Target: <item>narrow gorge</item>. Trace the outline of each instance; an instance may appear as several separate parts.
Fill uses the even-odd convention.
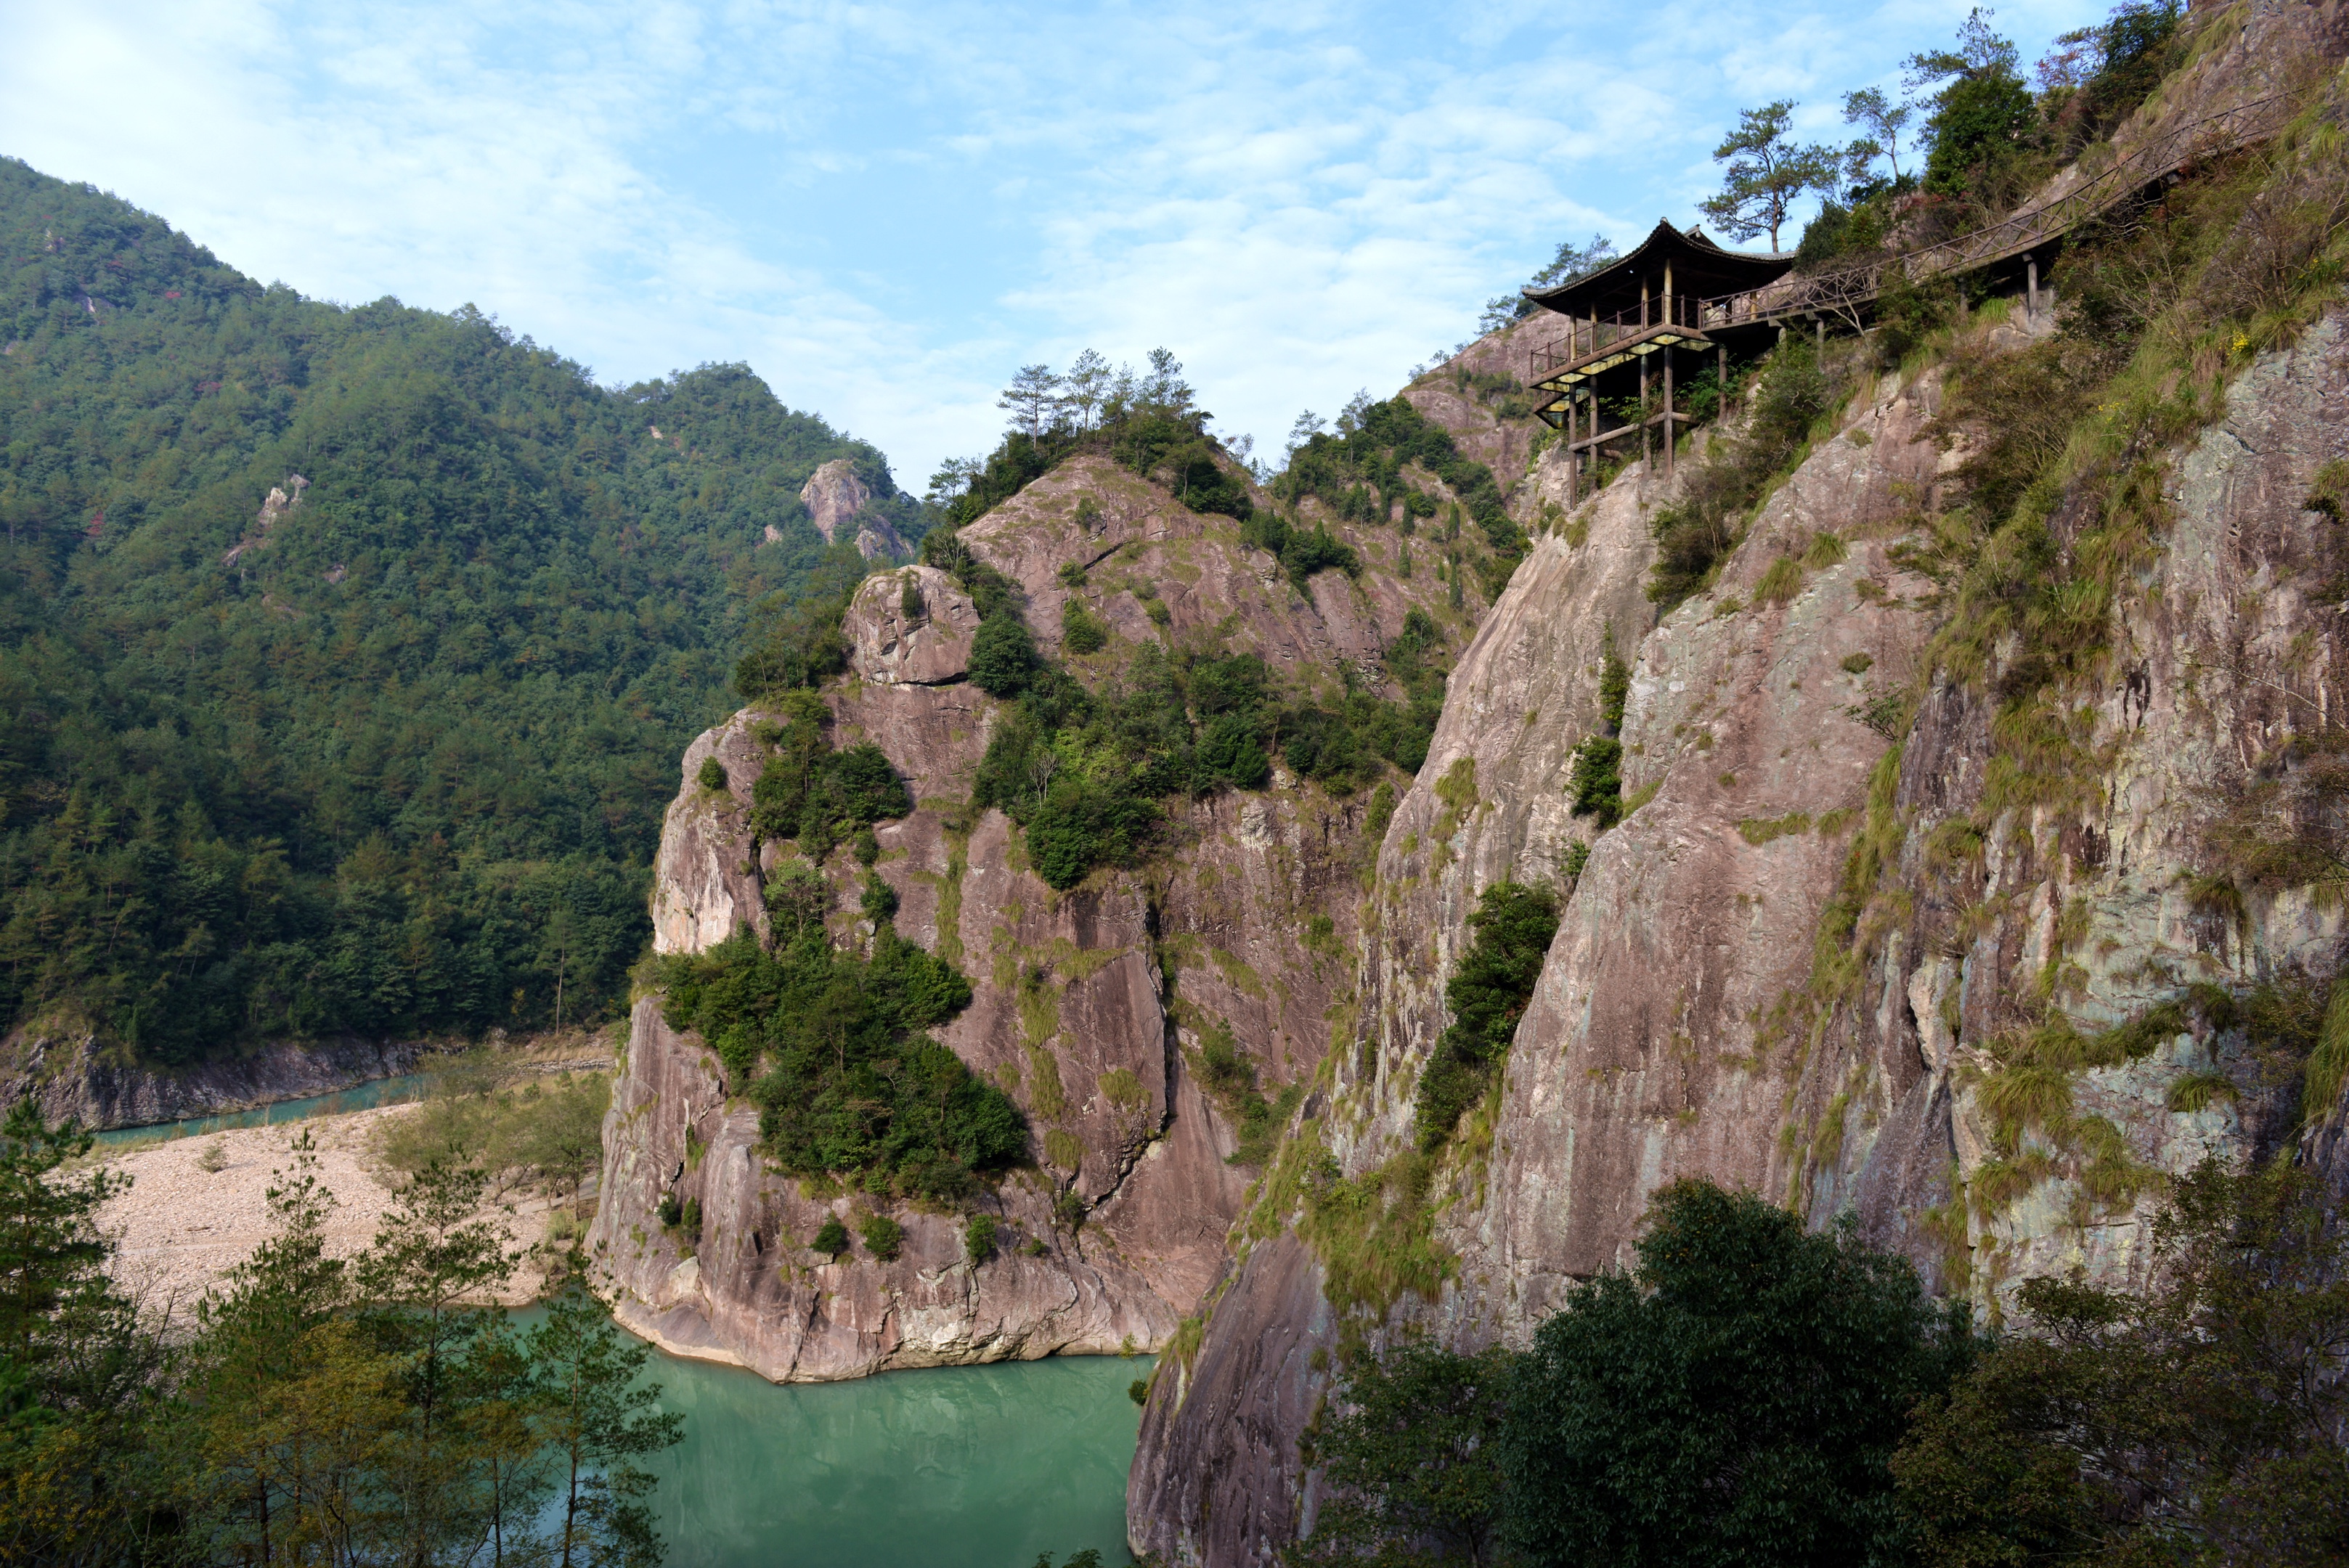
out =
[[[2118,356],[2095,360],[2093,256],[2125,254],[2139,231],[2101,232],[2029,290],[1971,285],[1905,347],[1877,332],[1796,336],[1675,464],[1630,460],[1593,493],[1521,396],[1547,327],[1538,314],[1483,338],[1390,403],[1498,478],[1523,554],[1458,541],[1469,482],[1405,456],[1371,505],[1300,490],[1248,497],[1351,562],[1302,565],[1251,524],[1184,505],[1186,480],[1088,450],[1064,459],[953,535],[1089,692],[1121,693],[1162,658],[1258,658],[1269,690],[1335,709],[1352,693],[1401,703],[1413,660],[1450,669],[1420,767],[1329,781],[1273,747],[1263,779],[1170,801],[1148,856],[1049,880],[1019,824],[973,789],[1014,710],[972,677],[987,590],[948,562],[872,576],[845,610],[845,669],[819,688],[832,747],[877,746],[914,804],[872,830],[877,906],[846,843],[817,860],[829,929],[852,947],[895,930],[968,976],[973,995],[936,1037],[1025,1114],[1034,1156],[975,1198],[1000,1240],[975,1250],[966,1212],[800,1181],[771,1163],[746,1088],[642,985],[610,1114],[593,1251],[629,1327],[674,1351],[797,1382],[1061,1353],[1158,1352],[1127,1499],[1133,1545],[1164,1563],[1261,1564],[1314,1524],[1319,1483],[1301,1446],[1344,1367],[1400,1342],[1520,1347],[1578,1283],[1627,1265],[1651,1192],[1690,1175],[1764,1194],[1819,1229],[1845,1222],[1996,1324],[2031,1276],[2137,1282],[2163,1182],[2209,1157],[2292,1150],[2346,1184],[2340,1082],[2311,1061],[2346,945],[2339,891],[2349,325],[2325,283],[2284,297],[2252,286],[2263,213],[2339,200],[2342,7],[2261,1],[2196,14],[2190,60],[2112,137],[2110,158],[2234,102],[2293,99],[2300,119],[2257,149],[2215,151],[2149,196],[2218,226],[2170,306],[2243,324],[2216,355],[2140,320]],[[771,923],[786,851],[754,821],[784,713],[763,698],[692,744],[663,830],[653,899],[657,954],[692,954]],[[1419,1107],[1480,898],[1501,883],[1548,890],[1561,918],[1505,1062],[1448,1134],[1428,1137]],[[1675,589],[1665,553],[1793,375],[1816,396],[1792,454],[1730,510],[1722,547]],[[812,1243],[883,1209],[903,1227],[897,1255]]]

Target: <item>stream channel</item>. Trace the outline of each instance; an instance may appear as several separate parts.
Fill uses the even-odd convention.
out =
[[[1047,1551],[1055,1561],[1090,1546],[1109,1564],[1126,1563],[1124,1491],[1140,1421],[1127,1386],[1151,1370],[1150,1357],[1081,1357],[887,1373],[848,1382],[777,1386],[740,1368],[680,1360],[656,1352],[647,1372],[664,1386],[663,1408],[685,1414],[683,1441],[646,1466],[660,1480],[653,1502],[672,1568],[1029,1568]]]

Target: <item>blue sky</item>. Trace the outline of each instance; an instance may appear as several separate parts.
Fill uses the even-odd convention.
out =
[[[1950,41],[1968,6],[1946,0],[1796,6],[1730,0],[1609,8],[1579,4],[1196,6],[716,3],[154,0],[45,6],[12,0],[0,66],[0,150],[153,210],[243,270],[328,299],[479,307],[620,382],[712,360],[747,360],[781,397],[880,445],[916,490],[941,459],[989,449],[1002,425],[994,393],[1022,362],[1064,364],[1085,346],[1137,364],[1153,346],[1172,347],[1224,431],[1275,451],[1301,407],[1330,414],[1359,387],[1384,396],[1434,352],[1469,336],[1485,299],[1515,287],[1566,238],[1637,236],[1662,214],[1685,223],[1717,181],[1709,153],[1741,108],[1793,97],[1806,137],[1845,139],[1836,105],[1849,88],[1894,85],[1908,53]],[[2038,0],[1999,6],[1996,23],[2034,60],[2055,33],[2102,17],[2104,4]]]

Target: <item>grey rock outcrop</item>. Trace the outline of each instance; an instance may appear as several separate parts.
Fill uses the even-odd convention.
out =
[[[1254,1061],[1268,1093],[1312,1076],[1332,1036],[1351,1038],[1353,916],[1369,803],[1282,777],[1260,794],[1212,796],[1172,809],[1168,851],[1137,872],[1100,872],[1061,893],[1035,877],[1010,820],[963,806],[1000,707],[965,678],[977,615],[968,596],[942,572],[911,566],[865,583],[846,612],[849,674],[824,690],[838,745],[870,739],[904,776],[919,809],[878,829],[878,872],[898,895],[897,931],[953,962],[973,980],[975,1000],[937,1037],[1021,1103],[1034,1131],[1036,1161],[982,1201],[1005,1229],[1002,1253],[975,1268],[962,1254],[959,1217],[893,1211],[907,1235],[898,1260],[821,1259],[805,1246],[828,1216],[855,1212],[850,1198],[812,1196],[762,1161],[756,1109],[699,1040],[669,1028],[654,996],[638,1003],[605,1133],[605,1199],[590,1238],[626,1325],[679,1353],[737,1362],[779,1380],[823,1380],[895,1367],[1163,1346],[1221,1274],[1252,1172],[1228,1163],[1237,1138],[1187,1068],[1203,1030],[1226,1026]],[[1066,605],[1080,600],[1112,629],[1108,647],[1068,661],[1082,680],[1112,679],[1145,644],[1207,637],[1263,655],[1278,678],[1315,689],[1340,689],[1341,662],[1377,685],[1381,648],[1414,606],[1458,625],[1436,582],[1325,572],[1302,593],[1224,517],[1192,514],[1154,486],[1100,459],[1077,458],[961,531],[971,551],[1018,583],[1039,638],[1058,639]],[[769,716],[753,707],[698,738],[687,751],[655,867],[655,950],[688,954],[766,922],[762,887],[782,851],[753,841],[749,814]],[[831,864],[838,938],[857,941],[854,868],[843,851]],[[657,1210],[671,1191],[700,1202],[699,1244],[659,1225]],[[1081,1230],[1055,1224],[1064,1192],[1087,1212]],[[700,782],[708,758],[723,768],[722,788]],[[1378,530],[1355,540],[1376,561]]]
[[[71,1119],[86,1129],[141,1127],[243,1110],[339,1091],[418,1070],[431,1050],[419,1042],[277,1042],[244,1055],[205,1060],[177,1071],[140,1066],[99,1048],[89,1034],[56,1035],[27,1031],[0,1048],[0,1103],[12,1104],[29,1094],[52,1123]]]
[[[866,512],[874,493],[859,476],[851,459],[835,458],[820,466],[802,488],[799,498],[808,508],[816,529],[828,544],[837,542],[843,530],[854,528],[851,537],[864,559],[904,557],[910,548],[885,518]]]

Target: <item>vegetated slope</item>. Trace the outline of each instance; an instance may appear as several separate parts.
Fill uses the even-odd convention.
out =
[[[2061,322],[2001,299],[1921,333],[1920,357],[1887,366],[1873,345],[1792,346],[1764,377],[1818,377],[1832,396],[1788,472],[1743,496],[1710,559],[1666,562],[1657,537],[1713,480],[1713,460],[1684,463],[1676,485],[1632,469],[1535,548],[1460,664],[1421,779],[1395,811],[1362,922],[1361,1036],[1335,1063],[1330,1106],[1294,1123],[1239,1233],[1245,1255],[1210,1317],[1156,1375],[1128,1499],[1136,1545],[1210,1565],[1256,1561],[1314,1521],[1299,1440],[1342,1359],[1420,1333],[1457,1348],[1524,1341],[1576,1280],[1620,1265],[1654,1185],[1684,1175],[1755,1188],[1822,1226],[1840,1212],[1992,1314],[2032,1274],[2127,1281],[2164,1183],[2207,1155],[2292,1149],[2340,1169],[2344,1054],[2321,1026],[2349,961],[2337,900],[2342,689],[2335,662],[2349,445],[2338,242],[2348,205],[2339,78],[2277,143],[2202,167],[2127,222],[2079,237],[2054,279]],[[1563,917],[1499,1075],[1432,1152],[1419,1106],[1482,893],[1503,882],[1556,887]],[[2330,15],[2278,6],[2212,38],[2197,91],[2231,86],[2209,63],[2341,52]],[[1619,760],[1611,809],[1578,815],[1577,762],[1602,740]],[[1610,702],[1609,642],[1628,662],[1629,686]]]
[[[616,1002],[644,938],[643,894],[667,783],[666,758],[719,712],[750,605],[804,579],[825,553],[797,492],[819,464],[848,458],[904,529],[918,523],[876,451],[781,405],[742,366],[712,366],[621,390],[469,309],[445,315],[384,302],[347,309],[258,284],[125,202],[0,161],[0,697],[7,720],[0,748],[0,1022],[123,1042],[149,1062],[175,1063],[252,1037],[478,1029],[589,1017]]]
[[[1307,519],[1260,492],[1192,432],[1161,443],[1071,440],[926,549],[930,562],[865,581],[844,613],[845,676],[819,684],[832,762],[811,766],[799,744],[824,627],[793,622],[752,660],[776,687],[688,749],[653,893],[657,946],[717,966],[746,996],[769,971],[734,935],[748,924],[779,954],[804,942],[812,910],[841,949],[885,955],[908,942],[968,979],[968,1000],[934,1022],[934,1037],[1019,1109],[1025,1146],[1009,1171],[957,1159],[982,1178],[948,1191],[927,1151],[886,1152],[902,1115],[874,1092],[870,1151],[812,1176],[779,1105],[804,1029],[752,1001],[732,1013],[653,995],[639,1004],[608,1130],[604,1205],[593,1238],[625,1322],[685,1352],[740,1360],[777,1379],[836,1378],[896,1367],[1164,1345],[1223,1269],[1227,1227],[1275,1128],[1304,1094],[1331,1038],[1351,1038],[1351,923],[1368,851],[1423,751],[1444,669],[1475,625],[1442,577],[1402,560],[1414,540],[1392,522]],[[834,782],[869,746],[885,757],[912,798],[872,824]],[[844,1243],[870,1221],[882,1247]]]

